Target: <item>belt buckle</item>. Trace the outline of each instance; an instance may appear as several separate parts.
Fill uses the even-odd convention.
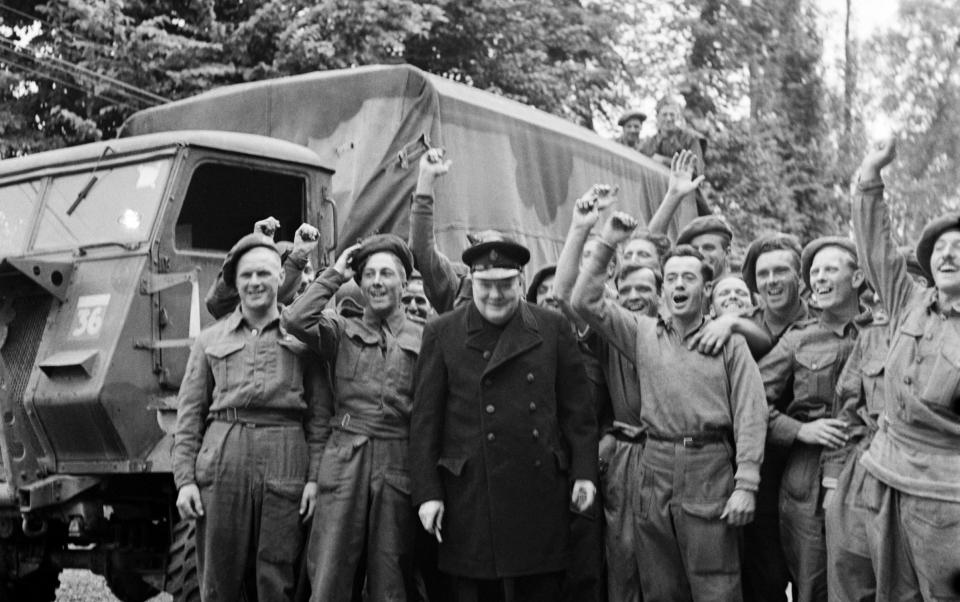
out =
[[[346,429],[350,422],[351,418],[350,414],[349,413],[345,413],[340,422],[341,424],[341,428],[342,428]]]
[[[224,409],[226,416],[227,422],[239,422],[239,415],[238,408],[234,407],[229,407]]]
[[[690,436],[687,436],[682,439],[681,443],[683,447],[687,448],[694,447],[696,442],[694,437]]]

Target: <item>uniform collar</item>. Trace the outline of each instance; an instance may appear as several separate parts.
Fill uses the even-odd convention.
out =
[[[679,331],[676,326],[671,314],[664,309],[661,308],[657,316],[659,330],[674,333],[679,335]],[[687,333],[683,338],[687,338],[701,330],[707,321],[706,315],[702,315],[700,322],[697,326]]]
[[[395,337],[399,335],[406,322],[406,313],[400,308],[389,315],[386,320],[383,320],[373,313],[368,306],[364,306],[362,321],[369,327],[376,331],[380,328],[382,324],[386,324],[386,329]]]
[[[235,331],[242,325],[250,328],[249,324],[244,316],[240,305],[238,304],[232,313],[223,319],[227,330],[231,332]],[[265,324],[261,330],[266,330],[271,328],[275,325],[279,326],[280,319],[279,314],[283,311],[283,306],[278,304],[278,314],[276,318]]]
[[[928,311],[948,318],[953,317],[960,317],[960,307],[955,306],[951,308],[946,308],[946,310],[940,307],[938,293],[936,287],[929,287],[924,294],[928,296],[925,301],[925,306]]]

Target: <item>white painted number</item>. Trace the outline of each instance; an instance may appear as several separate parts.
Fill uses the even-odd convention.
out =
[[[71,337],[93,337],[98,335],[103,325],[105,312],[110,300],[110,295],[89,295],[79,297],[77,305],[77,312],[70,333]]]

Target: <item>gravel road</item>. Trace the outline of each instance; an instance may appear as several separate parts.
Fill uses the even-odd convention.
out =
[[[86,570],[66,569],[60,573],[60,586],[57,592],[56,602],[119,602],[117,598],[111,593],[103,577]],[[173,597],[164,593],[151,598],[149,602],[171,602]]]

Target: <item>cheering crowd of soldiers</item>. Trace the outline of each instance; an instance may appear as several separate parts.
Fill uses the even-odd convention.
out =
[[[218,320],[197,338],[181,388],[174,451],[178,509],[185,519],[196,519],[202,600],[431,601],[780,601],[832,601],[957,599],[960,544],[960,214],[948,214],[928,223],[914,251],[894,247],[881,173],[896,155],[893,139],[867,149],[853,192],[853,238],[822,237],[802,246],[791,234],[769,233],[749,243],[740,273],[730,271],[731,227],[718,215],[695,218],[672,244],[665,234],[674,210],[701,185],[698,156],[687,147],[672,155],[668,192],[649,224],[615,209],[616,186],[595,185],[575,202],[568,235],[556,265],[542,266],[525,287],[526,248],[496,231],[477,232],[457,263],[438,251],[434,236],[435,184],[452,166],[438,148],[425,153],[411,204],[409,238],[378,234],[344,250],[333,265],[313,276],[308,259],[318,243],[317,229],[302,224],[293,243],[274,243],[275,220],[265,219],[231,249],[206,304]]]

